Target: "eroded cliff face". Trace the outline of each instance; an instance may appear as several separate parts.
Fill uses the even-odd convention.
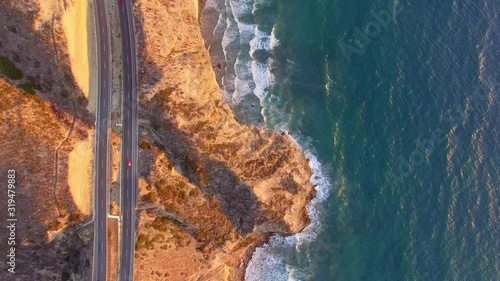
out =
[[[139,0],[134,3],[135,25],[140,62],[139,75],[141,149],[140,154],[140,189],[138,241],[136,247],[135,276],[136,280],[243,280],[245,266],[255,247],[264,242],[270,233],[288,235],[301,231],[309,222],[306,206],[315,194],[310,180],[311,170],[299,146],[289,137],[270,130],[239,124],[222,98],[202,39],[193,1],[184,0]]]

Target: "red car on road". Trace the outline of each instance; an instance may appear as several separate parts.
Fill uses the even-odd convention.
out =
[[[131,167],[132,165],[132,164],[131,160],[128,160],[128,167]]]

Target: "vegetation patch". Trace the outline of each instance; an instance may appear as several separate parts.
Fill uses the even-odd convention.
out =
[[[146,150],[151,150],[152,147],[150,143],[145,140],[141,140],[140,143],[140,145],[139,145],[141,149],[145,150],[148,149]]]
[[[145,247],[146,242],[148,242],[148,236],[144,234],[140,234],[136,243],[136,251],[140,250],[141,249],[145,248]]]
[[[153,191],[143,196],[144,201],[151,203],[153,203],[157,202],[158,199],[157,196],[156,192]]]
[[[23,78],[23,74],[22,74],[21,70],[18,69],[12,61],[6,57],[2,56],[0,56],[0,73],[10,79],[15,80],[19,80]]]
[[[17,87],[21,90],[28,94],[30,94],[34,95],[35,93],[34,89],[35,89],[33,84],[30,82],[24,82],[17,85]]]
[[[12,25],[11,25],[7,27],[9,31],[14,32],[12,33],[17,33],[17,31],[16,26]]]
[[[157,241],[159,243],[165,239],[165,236],[162,234],[157,234],[151,239],[150,240],[150,236],[145,234],[140,234],[136,243],[136,250],[144,249],[145,248],[149,250],[154,249],[154,245]]]
[[[184,227],[184,224],[181,222],[172,218],[162,217],[156,217],[152,223],[151,226],[156,230],[164,232],[171,228],[174,225],[178,227]]]

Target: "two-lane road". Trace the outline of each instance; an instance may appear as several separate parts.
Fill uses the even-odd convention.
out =
[[[95,27],[96,31],[98,69],[98,84],[95,146],[94,175],[94,229],[93,270],[92,277],[93,281],[106,281],[107,253],[107,226],[108,204],[108,164],[109,158],[108,141],[109,115],[111,78],[110,59],[110,48],[109,33],[104,0],[94,0]]]
[[[123,121],[121,172],[121,213],[122,219],[120,269],[119,280],[124,281],[133,280],[134,255],[135,245],[135,235],[137,180],[137,168],[138,163],[137,159],[138,151],[137,118],[136,70],[136,59],[134,33],[132,19],[131,4],[129,0],[122,0],[119,6],[120,21],[122,38],[123,60]],[[129,168],[129,160],[132,164]]]

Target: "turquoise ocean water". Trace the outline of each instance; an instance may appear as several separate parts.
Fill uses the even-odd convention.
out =
[[[500,280],[500,152],[500,109],[498,97],[500,89],[500,2],[496,0],[400,0],[313,0],[309,1],[289,0],[208,0],[206,9],[217,9],[220,14],[210,51],[223,65],[223,71],[218,74],[225,98],[232,106],[241,121],[290,132],[310,157],[315,173],[312,180],[317,184],[318,196],[308,207],[314,223],[302,233],[288,238],[273,237],[270,244],[256,250],[246,273],[246,280],[337,280],[341,281],[452,280]]]

